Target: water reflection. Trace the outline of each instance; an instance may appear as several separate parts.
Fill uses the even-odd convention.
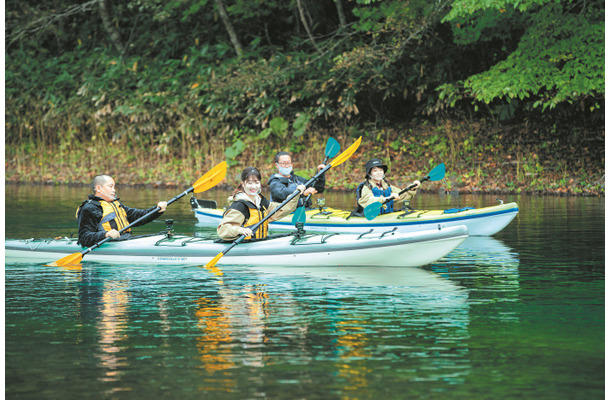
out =
[[[168,338],[171,328],[170,311],[170,307],[169,303],[170,295],[168,292],[164,292],[159,295],[159,300],[157,303],[160,318],[159,323],[161,331],[161,337],[163,338],[163,342],[161,346],[166,348],[169,347],[169,342]]]
[[[103,384],[98,393],[109,397],[118,392],[133,389],[138,375],[155,374],[153,366],[177,364],[194,373],[193,384],[202,391],[226,394],[244,390],[243,378],[256,387],[280,387],[289,383],[315,381],[320,373],[331,376],[333,388],[345,398],[368,396],[388,388],[396,390],[410,382],[435,383],[442,386],[455,386],[467,381],[479,359],[472,351],[472,338],[482,324],[494,319],[510,324],[520,321],[518,314],[506,306],[519,297],[519,255],[499,239],[481,237],[469,239],[441,262],[427,269],[379,267],[213,267],[128,266],[119,268],[107,265],[85,263],[81,272],[50,268],[44,269],[63,283],[61,295],[79,298],[82,310],[77,323],[85,327],[93,322],[97,332],[95,347],[98,381]],[[394,383],[377,379],[387,373],[395,377]]]
[[[452,261],[457,266],[464,266],[471,265],[486,268],[491,272],[507,272],[511,271],[518,274],[519,258],[519,254],[500,239],[487,236],[481,236],[477,237],[469,237],[454,251],[447,256],[447,259]]]
[[[289,363],[307,365],[316,361],[327,361],[334,365],[334,377],[342,383],[342,392],[356,394],[370,386],[370,376],[377,361],[401,364],[405,357],[414,359],[417,373],[435,374],[451,383],[463,382],[469,368],[467,349],[455,342],[468,336],[468,292],[437,274],[415,268],[353,268],[257,267],[244,268],[228,267],[214,273],[223,277],[225,283],[218,288],[218,299],[216,303],[199,299],[197,315],[206,317],[201,341],[207,344],[199,347],[204,368],[210,371],[234,368],[239,366],[264,367],[283,358],[282,353],[301,354]],[[414,357],[413,350],[419,348],[412,343],[420,341],[422,336],[431,337],[436,343],[435,351],[421,358],[421,353]],[[233,358],[219,350],[221,342],[228,347]],[[210,319],[222,319],[223,323],[209,323]],[[262,284],[250,285],[249,279],[255,279]],[[458,363],[454,359],[457,352],[463,357]],[[223,334],[209,332],[212,326]],[[226,356],[221,360],[211,356],[219,354]],[[387,340],[397,334],[398,340]]]
[[[122,354],[128,347],[126,342],[129,337],[126,331],[128,328],[127,309],[129,302],[128,283],[123,281],[110,281],[105,285],[102,296],[100,308],[101,318],[97,324],[97,328],[100,336],[98,343],[100,352],[96,355],[100,360],[103,373],[99,380],[106,382],[115,382],[108,395],[118,391],[130,390],[130,388],[117,386],[116,382],[120,381],[125,369],[129,366],[128,358]]]
[[[200,367],[213,376],[219,376],[219,378],[207,378],[206,383],[213,384],[214,390],[229,392],[237,385],[237,381],[231,377],[229,370],[238,367],[245,367],[256,368],[264,366],[264,359],[263,344],[265,340],[264,332],[267,309],[268,294],[265,289],[264,285],[254,284],[231,286],[225,284],[223,278],[225,274],[218,266],[210,268],[205,267],[208,272],[218,278],[216,282],[217,288],[213,296],[199,298],[195,300],[197,307],[195,315],[201,335],[197,337],[196,344],[199,355]],[[205,390],[211,390],[208,385]]]
[[[446,258],[428,268],[352,267],[247,267],[229,266],[220,268],[140,266],[118,268],[106,265],[85,263],[81,273],[60,269],[45,270],[64,282],[62,297],[68,289],[81,299],[82,312],[77,323],[86,326],[94,319],[98,337],[95,346],[99,382],[106,384],[99,390],[107,395],[134,388],[134,371],[155,373],[150,358],[176,357],[185,369],[195,371],[198,377],[193,383],[202,391],[214,391],[225,394],[243,390],[244,375],[257,387],[315,380],[318,373],[331,374],[334,388],[346,398],[376,393],[384,389],[376,377],[391,372],[396,382],[381,384],[396,389],[410,381],[453,386],[467,382],[479,358],[471,351],[473,332],[493,319],[509,325],[519,321],[519,315],[507,305],[519,299],[519,255],[502,241],[491,237],[469,238]],[[138,341],[147,338],[145,345]]]
[[[364,327],[366,324],[366,318],[357,320],[339,321],[337,325],[338,327],[338,338],[336,342],[338,351],[338,358],[336,365],[338,370],[337,374],[345,383],[342,390],[347,393],[354,392],[358,392],[369,386],[369,377],[372,370],[366,361],[372,354],[370,349],[369,339]]]
[[[201,366],[208,372],[214,372],[231,368],[235,366],[234,357],[234,352],[230,345],[233,341],[229,317],[231,310],[226,306],[214,300],[205,298],[196,299],[197,308],[194,315],[197,319],[197,326],[201,334],[197,339],[197,346],[200,356]]]
[[[520,300],[520,261],[519,254],[502,241],[493,237],[469,237],[456,249],[439,262],[426,268],[469,290],[469,304],[473,307],[479,307],[477,314],[482,314],[482,307],[486,307],[490,310],[484,314],[488,318],[514,323],[519,321],[519,310],[500,303],[513,303]]]
[[[152,274],[145,268],[123,270],[86,267],[88,284],[76,286],[90,290],[83,298],[97,302],[101,317],[96,325],[99,333],[98,358],[104,371],[100,381],[112,383],[111,392],[128,390],[125,378],[134,361],[127,353],[134,340],[131,333],[138,330],[138,324],[128,318],[129,307],[142,307],[142,299],[131,296],[132,291],[150,290],[145,282],[156,285],[171,275],[176,289],[191,287],[193,292],[164,288],[154,291],[155,316],[145,314],[140,317],[156,323],[146,328],[156,330],[160,346],[175,352],[175,345],[168,337],[184,316],[172,314],[177,302],[191,301],[195,306],[191,319],[198,333],[193,343],[205,383],[201,389],[229,392],[239,386],[239,371],[244,368],[252,371],[287,362],[305,366],[317,361],[329,362],[344,394],[364,393],[376,384],[371,377],[378,363],[392,363],[407,376],[453,384],[463,383],[471,368],[467,343],[469,336],[471,290],[446,272],[437,273],[416,268],[230,267],[197,270],[208,275],[192,288],[195,267],[165,270],[160,274]],[[487,260],[474,249],[467,247],[466,251],[482,266],[492,267],[497,259]],[[98,287],[95,282],[103,282],[100,295],[89,289]],[[192,297],[198,291],[206,294]]]

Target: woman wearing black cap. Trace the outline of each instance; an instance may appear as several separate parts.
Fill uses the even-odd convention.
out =
[[[364,208],[374,202],[382,202],[392,198],[381,210],[381,214],[389,213],[394,211],[394,203],[403,202],[410,200],[414,197],[421,183],[415,180],[416,187],[411,191],[406,192],[399,196],[401,189],[391,184],[386,180],[385,175],[388,169],[387,165],[380,160],[375,158],[368,161],[365,165],[366,174],[365,179],[357,188],[357,208],[354,213],[357,215],[362,215]]]
[[[266,238],[268,230],[268,223],[279,219],[295,210],[300,196],[296,196],[276,213],[267,220],[253,233],[249,227],[257,223],[261,220],[270,212],[277,207],[279,203],[270,202],[261,194],[261,175],[257,168],[251,167],[247,167],[242,171],[240,183],[229,198],[230,205],[223,215],[223,217],[217,229],[217,233],[222,239],[229,240],[235,239],[242,235],[249,239],[253,236],[258,239]],[[300,184],[296,187],[302,194],[305,189],[305,185]]]

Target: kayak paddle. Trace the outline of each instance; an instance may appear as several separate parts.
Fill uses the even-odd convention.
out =
[[[359,137],[352,145],[322,169],[313,177],[305,183],[305,187],[308,187],[323,174],[331,168],[340,165],[352,156],[358,148],[363,137]],[[297,188],[293,193],[288,196],[282,203],[268,214],[261,220],[250,228],[253,233],[266,221],[296,196],[301,194]],[[246,236],[245,235],[241,235],[226,249],[218,254],[205,265],[206,269],[212,267],[227,253],[233,248],[244,240]]]
[[[302,206],[296,209],[293,215],[292,222],[296,226],[299,222],[300,223],[304,224],[306,220],[305,208],[306,207]]]
[[[325,152],[325,158],[323,164],[327,164],[329,158],[332,158],[336,156],[340,150],[340,144],[333,138],[329,136],[326,147]],[[293,224],[300,222],[305,223],[305,205],[309,200],[313,194],[309,194],[304,200],[301,207],[296,210],[292,220]],[[297,212],[300,214],[297,217]],[[315,182],[311,184],[315,184]]]
[[[329,138],[326,145],[325,152],[326,159],[324,163],[325,164],[328,159],[336,156],[340,150],[340,145],[334,138],[330,137]]]
[[[372,203],[365,207],[364,211],[364,215],[367,220],[372,220],[378,216],[383,206],[391,200],[390,198],[382,203],[380,202],[376,202]],[[443,179],[445,175],[445,166],[443,162],[432,169],[428,175],[420,181],[422,183],[426,181],[437,181]],[[411,190],[416,187],[415,182],[399,192],[399,196],[406,192]]]
[[[226,175],[227,165],[226,160],[217,165],[200,178],[189,188],[167,202],[167,206],[191,192],[199,193],[207,190],[215,186],[223,180]],[[48,265],[49,266],[62,266],[79,264],[83,257],[84,256],[93,250],[112,239],[111,237],[106,237],[106,238],[81,252],[71,254],[60,259]],[[118,231],[121,233],[145,219],[161,209],[157,206],[156,208],[145,215],[139,218]]]

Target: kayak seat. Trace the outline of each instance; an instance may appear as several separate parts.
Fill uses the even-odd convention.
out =
[[[194,197],[191,197],[190,202],[191,205],[193,209],[202,208],[215,209],[217,208],[217,204],[215,200],[198,199]]]

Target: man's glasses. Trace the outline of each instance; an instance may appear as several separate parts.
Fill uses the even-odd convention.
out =
[[[282,163],[276,163],[280,166],[285,167],[291,166],[293,164],[290,162],[280,162]]]

